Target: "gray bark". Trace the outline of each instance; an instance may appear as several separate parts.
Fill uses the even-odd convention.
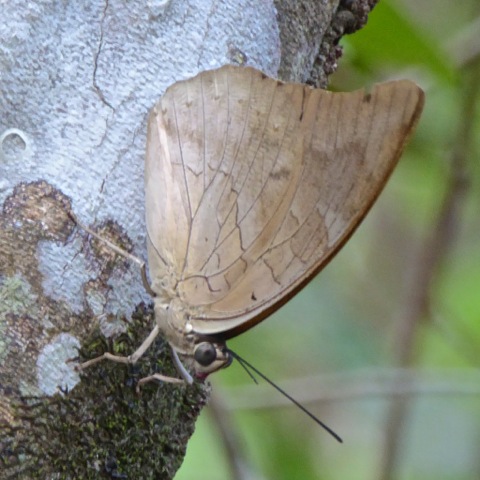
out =
[[[256,66],[272,76],[323,85],[335,66],[340,53],[337,43],[342,34],[362,27],[373,1],[342,2],[350,8],[338,7],[338,1],[181,0],[52,2],[22,2],[14,0],[3,4],[0,31],[0,264],[0,478],[172,478],[182,461],[196,418],[208,397],[208,386],[147,385],[139,397],[135,392],[135,380],[154,371],[175,375],[166,346],[160,339],[134,369],[106,361],[78,376],[70,359],[92,357],[108,349],[126,355],[134,351],[153,327],[150,300],[143,289],[138,269],[79,232],[67,214],[70,209],[84,222],[141,258],[145,258],[143,187],[143,157],[147,112],[170,83],[230,62]]]

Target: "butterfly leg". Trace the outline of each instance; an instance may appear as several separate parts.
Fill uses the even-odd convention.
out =
[[[185,384],[185,383],[189,385],[193,384],[193,378],[185,368],[181,362],[176,351],[172,347],[172,354],[174,361],[176,367],[183,379],[165,376],[161,374],[157,373],[147,377],[140,379],[137,384],[137,393],[139,393],[141,386],[151,381],[159,381],[178,384]]]
[[[140,346],[132,355],[126,356],[122,356],[116,355],[106,352],[99,356],[82,363],[76,366],[76,370],[83,370],[97,363],[106,359],[120,363],[129,364],[133,365],[142,357],[145,352],[151,345],[155,339],[158,335],[160,330],[157,324],[149,335],[143,342]]]
[[[153,297],[155,297],[155,293],[152,289],[148,281],[146,273],[146,266],[145,262],[109,241],[108,239],[104,238],[85,225],[80,222],[71,210],[68,213],[73,222],[80,228],[82,229],[92,236],[106,245],[118,254],[137,264],[140,267],[142,279],[142,282],[146,291]]]
[[[193,383],[193,379],[189,372],[186,369],[182,363],[175,349],[172,347],[171,349],[174,362],[178,372],[179,372],[183,379],[187,384],[192,385]]]
[[[150,334],[133,354],[129,356],[119,356],[106,352],[99,356],[82,363],[74,367],[77,371],[85,369],[104,360],[109,360],[120,363],[133,365],[142,357],[145,352],[151,345],[160,332],[159,327],[156,325]],[[185,383],[185,380],[166,376],[159,374],[153,374],[153,375],[140,379],[137,385],[137,393],[140,388],[140,386],[150,381],[157,380],[172,383]],[[193,380],[186,370],[182,366],[186,373],[190,378],[191,382],[186,383],[193,383]],[[177,355],[178,362],[180,362]]]
[[[137,393],[140,393],[140,387],[145,384],[153,381],[157,381],[170,383],[177,384],[185,384],[184,380],[172,377],[165,376],[161,374],[157,373],[156,373],[149,376],[143,378],[138,381],[137,384],[136,389]]]
[[[159,381],[178,384],[185,384],[185,383],[189,385],[193,384],[193,378],[185,368],[181,362],[176,351],[172,347],[172,355],[176,367],[183,379],[165,376],[161,374],[157,373],[143,378],[138,381],[136,390],[139,394],[140,387],[146,383],[153,381]]]
[[[152,381],[158,381],[177,384],[193,384],[193,379],[181,362],[176,352],[172,347],[172,355],[176,366],[183,379],[176,378],[167,376],[157,373],[143,378],[138,381],[136,390],[139,394],[141,386]]]

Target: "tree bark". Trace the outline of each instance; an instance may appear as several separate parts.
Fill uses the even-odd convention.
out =
[[[2,5],[0,68],[0,241],[0,478],[160,478],[171,479],[180,465],[197,416],[208,399],[208,385],[180,386],[164,384],[146,386],[138,396],[135,392],[135,380],[155,371],[175,375],[166,343],[160,339],[134,369],[104,361],[80,374],[74,371],[72,359],[93,357],[108,349],[124,356],[134,351],[153,327],[152,308],[143,288],[138,269],[76,229],[68,214],[71,209],[80,220],[140,258],[145,258],[143,187],[143,157],[147,112],[170,83],[227,63],[249,64],[279,78],[325,86],[340,54],[338,39],[363,25],[374,0],[340,2],[229,0],[220,1],[152,0],[145,2],[102,1],[25,3],[15,0]]]

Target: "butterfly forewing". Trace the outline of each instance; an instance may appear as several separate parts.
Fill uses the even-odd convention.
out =
[[[350,93],[331,93],[298,84],[283,84],[251,68],[226,66],[170,87],[150,116],[146,167],[147,227],[149,242],[149,266],[155,292],[169,275],[173,275],[172,288],[192,317],[193,327],[198,333],[231,335],[252,326],[281,305],[312,278],[342,245],[365,215],[387,180],[420,113],[423,103],[423,93],[414,83],[403,81],[378,85],[368,96],[362,91]]]

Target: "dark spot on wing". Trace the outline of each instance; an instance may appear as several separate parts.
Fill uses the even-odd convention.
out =
[[[274,180],[278,180],[288,178],[290,175],[290,170],[284,167],[283,167],[279,169],[271,172],[270,174],[270,178],[272,178]]]

